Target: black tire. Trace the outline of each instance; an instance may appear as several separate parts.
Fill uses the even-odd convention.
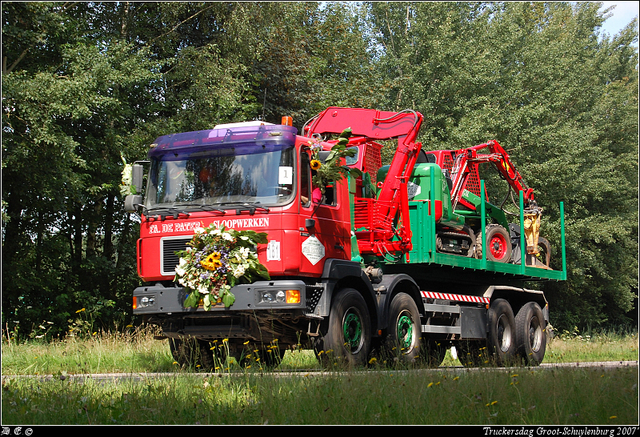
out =
[[[182,339],[174,338],[169,338],[169,344],[171,353],[176,362],[183,368],[194,368],[198,370],[208,371],[214,368],[214,361],[210,346],[208,341],[200,340],[189,338]]]
[[[503,366],[513,364],[516,358],[515,318],[510,304],[504,299],[496,299],[491,304],[487,314],[489,326],[487,342],[488,351],[492,359],[492,363],[499,366]]]
[[[481,232],[479,233],[476,239],[476,255],[479,259],[482,258],[482,251],[487,249],[486,258],[487,260],[496,262],[507,263],[511,260],[512,254],[512,248],[511,239],[508,231],[500,225],[495,224],[491,224],[485,227],[485,240],[486,244],[483,244]]]
[[[517,352],[526,364],[537,366],[542,362],[545,354],[547,338],[546,335],[546,323],[540,306],[534,302],[529,302],[519,310],[515,319]]]
[[[328,367],[334,364],[344,364],[348,366],[355,366],[366,365],[371,346],[371,325],[369,313],[365,300],[356,289],[346,288],[337,293],[333,298],[327,325],[322,327],[323,335],[315,342],[314,349],[317,357],[322,364]]]
[[[407,293],[401,292],[394,296],[389,307],[389,324],[386,342],[387,353],[403,362],[414,362],[420,356],[421,340],[421,333],[420,314],[414,300]]]

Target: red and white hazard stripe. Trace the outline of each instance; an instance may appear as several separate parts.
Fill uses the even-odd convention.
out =
[[[474,296],[453,294],[433,292],[421,291],[422,296],[425,298],[429,298],[446,300],[462,302],[468,302],[490,304],[490,299],[485,297],[479,296]]]

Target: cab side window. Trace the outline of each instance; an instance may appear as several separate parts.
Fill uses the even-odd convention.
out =
[[[303,149],[301,152],[300,165],[300,200],[303,205],[308,206],[310,205],[311,197],[311,178],[310,159],[307,150]]]
[[[334,185],[332,184],[324,187],[324,197],[320,188],[313,183],[314,170],[311,170],[310,162],[310,158],[306,149],[301,152],[300,167],[301,180],[300,193],[300,200],[303,205],[308,206],[312,203],[326,205],[335,206],[336,204]]]

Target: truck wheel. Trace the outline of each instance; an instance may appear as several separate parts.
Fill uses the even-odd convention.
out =
[[[420,341],[421,333],[420,314],[414,300],[406,293],[400,292],[394,296],[389,307],[389,324],[387,340],[387,350],[393,357],[405,362],[414,362],[419,355],[420,351]]]
[[[328,367],[331,363],[340,362],[349,365],[366,365],[371,345],[371,323],[366,303],[360,293],[354,289],[346,288],[336,294],[333,299],[327,325],[322,338],[317,341],[314,348],[317,356],[321,363]]]
[[[511,306],[505,299],[496,299],[491,304],[487,314],[488,318],[489,328],[487,343],[489,353],[496,365],[501,366],[512,363],[516,356],[515,320]]]
[[[481,232],[477,237],[476,251],[478,258],[482,258],[482,250],[487,250],[486,256],[487,260],[497,262],[506,263],[511,260],[512,248],[511,240],[508,231],[501,226],[496,224],[489,224],[485,230],[485,238],[486,244],[483,244]]]
[[[542,361],[544,357],[546,349],[546,339],[545,322],[541,308],[536,302],[529,302],[519,310],[515,319],[517,352],[519,356],[523,358],[526,363],[530,365],[539,365]]]
[[[191,368],[195,368],[198,370],[211,370],[214,366],[213,357],[209,346],[209,342],[190,338],[183,339],[169,338],[169,344],[171,353],[176,362],[182,367]]]

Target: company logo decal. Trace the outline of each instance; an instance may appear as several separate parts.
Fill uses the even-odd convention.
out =
[[[193,232],[195,228],[201,227],[205,227],[204,223],[200,221],[172,222],[162,223],[156,223],[149,225],[149,234],[161,234],[183,232]],[[257,228],[264,228],[269,226],[269,217],[262,217],[260,218],[239,218],[224,220],[219,220],[211,222],[218,227],[223,226],[230,229]]]

